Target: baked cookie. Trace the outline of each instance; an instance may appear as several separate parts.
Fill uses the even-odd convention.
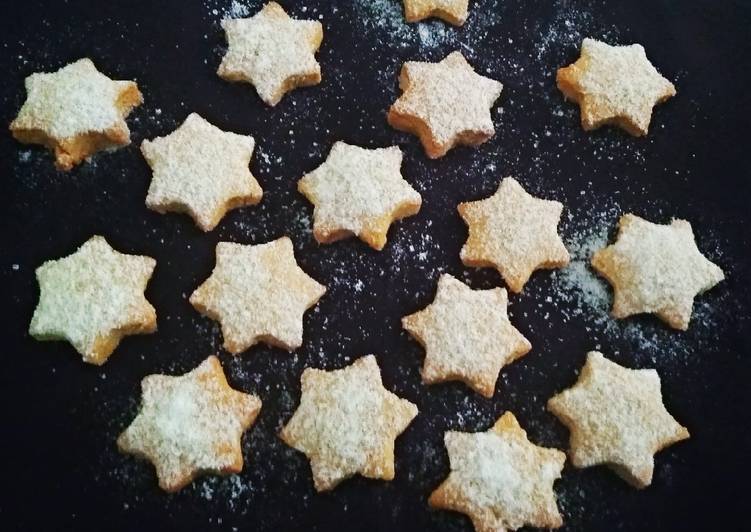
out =
[[[226,132],[214,126],[197,114],[192,112],[178,129],[166,136],[143,141],[140,149],[154,173],[146,200],[146,206],[161,213],[180,212],[189,214],[203,231],[211,231],[230,209],[259,203],[262,197],[262,189],[249,170],[249,164],[255,145],[253,137]]]
[[[402,151],[396,146],[377,149],[367,149],[336,141],[325,163],[306,175],[298,183],[298,190],[315,206],[313,234],[319,243],[328,243],[355,235],[376,250],[381,250],[386,242],[388,230],[393,221],[416,214],[421,207],[421,196],[401,176]]]
[[[427,350],[422,371],[423,382],[429,384],[455,380],[460,380],[488,399],[493,396],[497,379],[501,368],[527,353],[531,348],[529,341],[510,323],[507,312],[507,294],[506,289],[474,290],[449,274],[444,274],[439,278],[437,291],[434,301],[423,310],[402,318],[402,326]]]
[[[98,71],[90,59],[84,58],[68,65],[53,73],[34,73],[25,79],[27,98],[17,116],[10,125],[11,134],[20,142],[43,145],[54,152],[57,169],[68,170],[99,151],[112,149],[130,144],[130,132],[124,118],[144,101],[135,81],[112,80]]]
[[[29,327],[29,334],[37,340],[67,340],[82,355],[84,362],[99,365],[103,365],[125,335],[149,333],[156,331],[156,312],[143,295],[157,261],[149,257],[123,254],[115,251],[102,236],[93,236],[74,253],[61,259],[48,261],[37,268],[36,275],[40,290],[40,297]]]
[[[551,269],[566,266],[571,258],[556,230],[564,206],[560,202],[541,199],[528,194],[514,178],[508,177],[503,179],[497,191],[490,197],[482,200],[458,204],[458,210],[469,229],[469,236],[459,255],[465,265],[475,267],[492,267],[498,270],[512,292],[520,292],[532,273],[538,269]]]
[[[592,130],[607,124],[617,125],[635,137],[647,134],[654,105],[665,101],[676,94],[675,86],[660,74],[647,58],[643,47],[638,44],[623,46],[613,46],[587,37],[582,43],[580,58],[574,63],[557,71],[557,85],[566,97],[578,103],[580,107],[582,128]]]
[[[690,223],[676,218],[668,225],[654,224],[630,213],[620,217],[617,242],[596,252],[591,261],[593,268],[607,279],[613,287],[614,293],[612,315],[618,319],[641,313],[653,313],[673,328],[684,330],[688,328],[695,296],[711,288],[724,279],[724,273],[719,267],[704,257],[697,247]]]
[[[398,397],[383,387],[379,368],[374,355],[362,357],[343,369],[328,371],[309,368],[304,370],[301,380],[302,393],[299,406],[280,434],[285,443],[307,455],[310,461],[315,489],[320,492],[332,489],[342,481],[358,473],[369,478],[390,480],[394,479],[394,439],[406,429],[419,411],[413,403]]]
[[[191,294],[190,302],[200,313],[220,322],[224,340],[224,348],[236,355],[261,342],[291,351],[302,345],[304,312],[315,304],[327,289],[307,275],[298,265],[295,258],[292,242],[287,236],[268,243],[256,245],[244,245],[227,242],[218,242],[216,249],[216,265],[210,277]]]
[[[625,368],[607,359],[600,352],[590,352],[576,384],[572,387],[551,398],[547,404],[549,410],[571,431],[569,456],[574,466],[581,468],[602,464],[606,464],[625,480],[637,488],[643,488],[651,484],[654,466],[654,454],[664,448],[689,437],[687,429],[679,424],[666,410],[662,401],[660,378],[655,370],[634,370]]]
[[[227,38],[228,49],[218,69],[218,75],[227,81],[241,81],[253,84],[262,100],[269,106],[275,106],[286,93],[297,87],[315,85],[321,82],[321,69],[315,57],[323,38],[323,30],[320,22],[311,20],[298,20],[290,18],[281,6],[275,2],[269,2],[252,17],[244,19],[226,19],[221,22]]]
[[[505,412],[490,430],[478,433],[446,432],[444,439],[450,462],[450,475],[430,496],[428,502],[434,508],[451,510],[466,514],[471,520],[477,532],[493,532],[517,529],[526,525],[543,528],[556,528],[562,526],[562,519],[558,511],[553,485],[554,481],[559,478],[565,461],[565,454],[557,449],[539,447],[531,443],[511,412]]]
[[[174,493],[188,484],[198,475],[239,473],[243,467],[241,440],[243,434],[254,422],[261,408],[261,402],[258,397],[232,389],[227,382],[218,357],[210,356],[197,367],[182,376],[150,375],[142,379],[142,401],[138,415],[117,440],[118,448],[124,453],[132,454],[150,461],[155,466],[160,488]]]
[[[459,26],[463,25],[467,17],[469,0],[403,0],[404,5],[405,19],[409,22],[415,22],[432,17],[437,17],[454,25]]]
[[[476,73],[460,52],[455,51],[438,63],[408,62],[402,66],[398,84],[403,93],[391,107],[387,117],[389,124],[395,128],[419,136],[429,158],[440,158],[456,145],[479,145],[493,136],[495,132],[491,116],[490,109],[501,94],[502,83]]]

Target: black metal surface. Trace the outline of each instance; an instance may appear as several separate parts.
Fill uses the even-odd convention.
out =
[[[218,20],[231,9],[226,1],[70,2],[6,2],[0,9],[0,123],[8,125],[24,100],[23,78],[34,71],[51,71],[85,55],[112,78],[137,79],[146,101],[129,119],[134,144],[66,173],[55,172],[49,154],[0,134],[2,331],[3,485],[0,513],[4,529],[123,529],[150,528],[277,530],[470,530],[469,520],[458,514],[427,509],[426,497],[448,471],[442,436],[445,429],[484,430],[505,410],[513,410],[535,443],[566,448],[567,432],[543,407],[548,397],[573,383],[587,351],[595,347],[625,366],[658,368],[668,409],[690,430],[693,438],[658,454],[653,486],[635,491],[606,469],[566,470],[556,486],[566,530],[694,530],[742,528],[749,462],[749,202],[748,123],[750,114],[748,53],[749,3],[710,0],[605,2],[474,0],[468,24],[458,29],[438,23],[404,26],[397,0],[282,2],[297,18],[323,16],[322,84],[294,92],[273,110],[263,105],[250,86],[225,83],[214,75],[225,45]],[[700,249],[725,269],[728,280],[698,299],[695,319],[687,333],[673,332],[649,316],[615,324],[604,316],[601,298],[582,296],[580,277],[537,273],[522,295],[510,298],[514,322],[535,346],[528,356],[504,369],[495,398],[487,401],[459,383],[426,387],[419,382],[422,351],[400,329],[398,318],[432,301],[438,272],[449,271],[478,288],[500,285],[497,273],[463,268],[457,255],[467,233],[454,208],[458,202],[490,195],[504,175],[515,175],[533,193],[563,201],[568,215],[560,230],[574,250],[615,225],[619,213],[632,211],[660,223],[675,215],[692,221]],[[140,378],[153,372],[181,373],[218,351],[234,387],[261,395],[264,405],[258,424],[244,437],[246,469],[235,479],[203,479],[173,496],[158,491],[152,466],[117,453],[114,440],[137,412]],[[315,494],[305,456],[286,447],[275,435],[298,403],[300,374],[307,365],[334,369],[365,353],[376,353],[387,387],[418,404],[421,413],[396,444],[397,478],[391,483],[354,478],[327,494]],[[70,254],[92,234],[102,234],[120,251],[150,255],[159,261],[146,295],[158,310],[158,333],[126,339],[103,368],[87,366],[66,342],[38,343],[25,333],[39,294],[33,270],[45,260]],[[305,345],[294,354],[259,346],[235,359],[222,351],[219,329],[192,309],[185,298],[210,273],[217,240],[257,243],[290,234],[302,267],[330,289],[317,308],[306,316]],[[255,135],[259,148],[250,167],[266,191],[261,205],[231,212],[214,232],[202,234],[187,216],[155,214],[143,205],[150,173],[136,146],[144,139],[168,133],[193,110],[224,129]],[[422,212],[392,228],[386,250],[377,254],[355,239],[319,248],[306,225],[312,209],[295,190],[296,179],[322,162],[334,140],[375,147],[398,143],[406,153],[402,173],[424,195]],[[428,161],[415,138],[390,129],[384,113],[395,98],[397,71],[405,59],[437,60],[459,48],[479,71],[504,82],[493,140],[477,149],[457,149],[438,161]],[[575,59],[584,35],[621,43],[640,42],[661,72],[677,84],[678,96],[656,110],[649,137],[635,140],[613,129],[584,134],[578,124],[578,108],[564,102],[554,85],[554,69]]]

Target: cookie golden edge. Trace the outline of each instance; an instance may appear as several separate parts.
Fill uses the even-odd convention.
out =
[[[431,18],[438,18],[448,23],[458,27],[463,26],[467,19],[468,15],[468,1],[466,0],[462,6],[462,12],[458,14],[448,10],[439,7],[435,7],[427,10],[421,7],[416,3],[409,0],[403,0],[405,20],[411,23],[417,22]]]
[[[388,233],[393,223],[402,219],[418,214],[422,204],[421,198],[417,201],[402,201],[390,212],[380,217],[374,222],[365,225],[361,231],[357,232],[346,229],[331,226],[320,221],[316,216],[316,206],[320,199],[302,178],[298,181],[297,189],[314,207],[314,214],[313,235],[318,244],[330,244],[353,236],[359,238],[376,251],[381,251],[385,246],[388,240]]]

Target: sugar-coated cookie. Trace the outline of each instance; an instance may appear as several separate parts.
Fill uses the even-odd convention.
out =
[[[562,267],[568,264],[570,257],[557,231],[563,206],[560,202],[542,199],[530,195],[513,177],[504,178],[495,193],[487,199],[459,204],[458,211],[468,226],[469,236],[461,251],[461,258],[465,265],[476,267],[492,267],[498,270],[512,292],[520,292],[534,271],[538,269],[549,269]]]
[[[222,25],[227,37],[228,49],[218,69],[218,75],[229,81],[241,81],[253,84],[262,100],[268,105],[275,106],[287,92],[297,87],[316,85],[321,81],[321,68],[315,57],[323,38],[323,29],[320,22],[311,20],[298,20],[290,18],[281,6],[275,2],[270,2],[251,18],[222,20]]]
[[[71,255],[60,259],[47,261],[35,271],[40,290],[40,297],[29,327],[29,334],[39,340],[68,340],[82,356],[84,361],[96,365],[104,364],[125,335],[149,333],[156,331],[156,311],[145,298],[144,291],[157,262],[149,257],[123,254],[115,251],[102,236],[93,236]]]
[[[403,93],[391,107],[387,115],[388,123],[395,128],[417,135],[420,139],[429,158],[443,157],[449,150],[458,145],[479,145],[493,136],[495,132],[490,110],[500,95],[503,86],[500,82],[477,74],[460,52],[455,51],[438,63],[420,62],[408,62],[403,65],[398,82]]]
[[[315,488],[318,492],[332,489],[344,480],[356,474],[371,478],[389,480],[394,479],[394,439],[406,429],[418,412],[417,407],[412,403],[395,395],[383,387],[379,368],[374,355],[362,357],[343,369],[329,371],[307,368],[301,378],[302,393],[299,406],[280,434],[285,443],[307,455],[310,461]]]
[[[562,519],[558,510],[553,484],[560,476],[565,460],[565,454],[557,449],[545,448],[532,444],[512,413],[507,412],[498,419],[493,427],[486,432],[470,433],[451,431],[445,433],[444,441],[449,455],[450,467],[449,477],[429,496],[429,504],[435,508],[457,511],[466,514],[471,520],[477,532],[494,532],[517,529],[525,525],[543,528],[556,528],[562,526]]]
[[[130,132],[125,120],[132,109],[142,103],[143,97],[134,81],[113,80],[98,71],[90,59],[84,58],[68,65],[53,73],[35,73],[25,79],[27,99],[10,127],[13,135],[19,142],[44,145],[54,152],[57,167],[62,170],[69,170],[98,151],[113,149],[130,144]]]
[[[216,265],[210,277],[190,295],[190,303],[201,313],[220,322],[223,336],[225,349],[235,354],[241,353],[257,343],[261,342],[291,351],[302,345],[303,333],[303,315],[307,309],[313,306],[325,292],[326,288],[306,274],[296,263],[292,242],[287,236],[270,242],[256,245],[244,245],[227,242],[219,242],[216,248]]]
[[[591,263],[594,269],[608,280],[613,287],[614,295],[612,315],[618,319],[641,313],[653,313],[673,328],[684,330],[688,328],[696,295],[708,290],[724,279],[724,272],[700,253],[697,247],[690,223],[684,220],[674,219],[670,224],[664,225],[652,223],[630,213],[620,217],[618,237],[615,243],[594,253]]]
[[[147,207],[160,212],[187,212],[202,230],[210,231],[218,224],[229,209],[256,204],[262,199],[262,189],[248,168],[255,145],[253,137],[226,132],[211,124],[196,113],[192,113],[178,129],[166,136],[144,141],[141,146],[141,151],[152,169],[153,175],[146,200]]]
[[[305,175],[298,183],[298,190],[315,205],[313,234],[319,243],[330,243],[354,234],[376,250],[381,250],[385,245],[389,228],[394,221],[417,213],[421,205],[421,196],[401,176],[402,151],[397,147],[368,149],[336,141],[326,161],[313,171]]]
[[[254,422],[261,408],[261,402],[258,397],[232,389],[227,382],[218,357],[210,356],[197,367],[182,376],[150,375],[142,379],[142,401],[138,415],[118,438],[117,445],[122,452],[135,455],[150,461],[155,466],[160,488],[170,492],[177,491],[188,484],[198,475],[239,473],[243,467],[241,437]]]
[[[574,63],[557,71],[557,85],[566,97],[578,103],[580,107],[582,128],[592,130],[607,124],[617,125],[634,136],[642,136],[647,134],[654,106],[677,94],[674,85],[660,74],[647,58],[644,48],[638,44],[623,46],[612,46],[594,39],[587,38],[582,41],[580,58]]]
[[[440,277],[434,301],[423,310],[402,318],[402,326],[425,347],[426,354],[422,372],[423,381],[429,384],[454,380],[462,381],[479,393],[488,398],[493,396],[497,378],[502,367],[526,354],[531,348],[529,341],[510,323],[507,311],[508,299],[506,289],[474,290],[449,274],[444,274]]]
[[[654,454],[664,448],[689,437],[687,429],[679,424],[665,409],[662,398],[660,378],[654,369],[633,370],[623,367],[607,359],[599,352],[590,352],[576,384],[572,387],[551,398],[548,402],[548,409],[571,430],[569,458],[575,467],[586,467],[602,464],[610,466],[618,475],[637,488],[643,488],[651,484],[654,466]]]

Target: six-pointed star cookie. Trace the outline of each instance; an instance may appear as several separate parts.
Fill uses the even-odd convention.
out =
[[[280,5],[275,2],[269,2],[253,17],[245,19],[226,19],[221,22],[228,41],[228,49],[218,70],[218,76],[230,81],[245,81],[254,85],[259,95],[266,104],[274,107],[287,92],[297,87],[315,85],[321,81],[321,71],[315,55],[324,37],[321,22],[309,20],[297,20],[290,18]]]
[[[684,330],[688,328],[695,296],[711,288],[724,279],[723,271],[716,265],[704,257],[697,248],[690,223],[676,218],[668,225],[654,224],[632,214],[626,214],[620,218],[618,238],[614,244],[598,251],[592,256],[592,266],[612,284],[614,290],[613,317],[621,318],[640,313],[653,313],[674,328]]]
[[[458,211],[469,227],[469,236],[461,251],[461,258],[465,265],[476,267],[493,267],[497,269],[511,290],[518,293],[535,270],[542,268],[550,269],[566,266],[569,261],[569,255],[557,232],[557,227],[563,207],[560,202],[540,199],[528,194],[515,179],[508,177],[503,179],[496,193],[487,199],[459,204]]]
[[[588,38],[583,40],[580,58],[574,63],[557,71],[557,85],[564,95],[578,103],[580,107],[582,128],[592,130],[606,124],[618,125],[632,135],[642,136],[647,134],[654,106],[677,94],[674,85],[663,77],[647,59],[644,48],[638,44],[626,46],[613,46]]]
[[[444,438],[450,461],[450,475],[430,496],[429,504],[434,507],[460,512],[469,516],[477,532],[493,532],[517,529],[526,525],[544,528],[555,528],[561,526],[562,519],[558,511],[553,484],[559,477],[565,461],[565,454],[557,449],[543,448],[531,443],[511,412],[506,412],[489,431],[477,433],[447,432]]]
[[[295,258],[292,242],[287,236],[274,241],[258,245],[244,245],[221,241],[216,248],[216,266],[210,277],[190,295],[190,302],[198,311],[220,322],[226,349],[235,354],[244,351],[260,341],[292,351],[302,344],[304,312],[315,304],[327,289],[307,275],[298,265]]]
[[[156,264],[155,260],[149,257],[122,254],[116,251],[100,236],[93,236],[74,253],[62,259],[47,261],[35,270],[40,289],[40,298],[31,321],[29,333],[38,340],[53,340],[64,339],[71,343],[86,362],[98,365],[104,364],[124,335],[150,333],[156,331],[156,314],[154,309],[144,297],[144,291]]]
[[[358,473],[369,478],[391,480],[394,476],[394,439],[406,429],[418,412],[414,404],[395,395],[383,387],[379,367],[373,355],[360,358],[346,368],[330,371],[306,368],[301,377],[302,394],[299,406],[280,434],[285,443],[307,455],[310,461],[315,488],[318,492],[332,489],[342,481]]]
[[[528,353],[532,345],[509,321],[507,311],[507,294],[506,289],[474,290],[448,274],[443,274],[439,279],[437,292],[433,303],[421,311],[402,318],[402,325],[427,349],[422,374],[423,381],[430,384],[452,380],[461,380],[485,397],[492,397],[501,367]]]
[[[171,493],[189,484],[196,476],[207,473],[224,474],[241,472],[243,465],[241,436],[254,422],[261,408],[261,400],[255,396],[236,391],[229,386],[218,358],[210,356],[190,372],[181,376],[149,375],[142,380],[142,403],[138,415],[116,441],[120,451],[147,459],[154,464],[161,488]]]
[[[548,402],[548,408],[571,431],[569,456],[574,466],[582,468],[600,464],[607,464],[626,481],[638,488],[644,488],[651,483],[654,466],[654,454],[664,448],[689,437],[687,429],[679,424],[666,410],[662,401],[660,380],[656,370],[634,370],[625,368],[607,359],[599,352],[590,352],[576,384],[572,387],[551,398]]]
[[[354,234],[375,249],[380,250],[384,247],[389,227],[394,220],[413,215],[418,212],[421,204],[421,197],[401,176],[402,151],[396,146],[378,149],[367,149],[336,141],[325,163],[306,175],[298,183],[298,190],[314,204],[314,236],[319,243],[329,243]]]
[[[500,82],[477,74],[467,62],[461,53],[456,50],[438,63],[408,62],[403,65],[398,81],[403,93],[391,107],[387,116],[389,124],[397,129],[412,133],[419,137],[429,158],[440,158],[456,145],[478,145],[488,140],[495,132],[491,116],[490,109],[501,93],[502,86]]]
[[[433,17],[438,17],[454,25],[460,26],[463,25],[467,17],[469,0],[403,0],[405,15],[405,19],[409,22],[414,22]]]
[[[98,71],[90,59],[84,58],[68,65],[53,73],[35,73],[26,78],[27,99],[10,127],[13,136],[20,142],[43,145],[54,151],[57,167],[62,170],[68,170],[96,152],[130,144],[130,132],[124,119],[132,109],[142,103],[142,96],[135,82],[129,81],[112,80]]]
[[[262,189],[251,174],[248,166],[254,149],[254,138],[223,131],[193,112],[178,129],[166,136],[144,141],[141,146],[142,153],[153,170],[153,176],[146,200],[147,207],[162,213],[171,212],[187,212],[204,231],[210,231],[216,226],[228,210],[238,207],[257,204],[262,199]]]

